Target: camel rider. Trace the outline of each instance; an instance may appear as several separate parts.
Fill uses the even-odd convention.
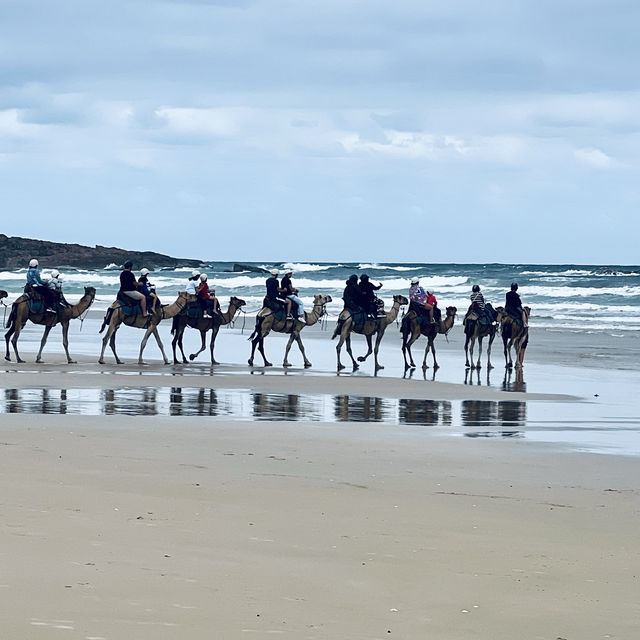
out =
[[[520,296],[517,292],[518,288],[518,284],[514,282],[511,284],[510,291],[506,293],[505,312],[510,316],[517,321],[521,321],[524,327],[528,327],[528,320],[526,312],[523,308]]]
[[[47,285],[47,282],[42,279],[38,261],[37,259],[31,259],[29,263],[29,267],[26,274],[27,284],[24,291],[32,290],[33,292],[41,295],[45,305],[47,312],[54,312],[50,291]]]
[[[488,324],[495,323],[496,313],[492,306],[486,302],[478,284],[472,286],[472,292],[470,296],[471,303],[466,315],[468,315],[473,311],[477,313],[479,321],[483,324]]]
[[[279,280],[278,281],[279,270],[275,268],[270,270],[270,277],[265,281],[266,289],[266,295],[264,301],[264,305],[275,311],[281,308],[287,303],[281,296],[281,290]]]
[[[123,266],[123,270],[120,275],[120,287],[119,294],[127,297],[135,302],[139,302],[141,308],[142,316],[147,317],[148,315],[145,296],[138,289],[138,285],[135,276],[132,272],[133,263],[131,260],[127,260]]]
[[[203,311],[203,318],[209,318],[213,317],[208,312],[209,303],[212,302],[212,309],[214,313],[218,310],[218,302],[216,297],[211,292],[208,285],[208,275],[204,273],[200,275],[200,283],[197,287],[198,300]]]
[[[428,293],[420,286],[418,277],[413,277],[411,280],[411,285],[409,290],[410,310],[412,310],[419,315],[424,315],[425,309],[428,314],[430,323],[435,323],[433,313],[434,305],[428,301]],[[434,301],[436,297],[431,294]]]
[[[285,270],[285,274],[280,283],[280,289],[282,294],[287,300],[287,309],[288,315],[291,315],[291,310],[293,305],[296,305],[298,321],[306,324],[303,302],[298,296],[298,288],[293,287],[291,277],[293,273],[292,269]]]
[[[184,291],[190,295],[197,296],[197,287],[201,273],[197,270],[193,270],[190,278],[189,278]]]
[[[158,298],[155,292],[155,287],[149,282],[148,277],[149,271],[147,268],[143,268],[140,273],[140,277],[138,279],[138,290],[144,295],[147,300],[151,300],[151,309],[152,313],[155,312],[157,302]]]
[[[374,292],[379,290],[383,287],[381,282],[377,286],[372,284],[367,274],[363,274],[360,278],[359,286],[361,291],[362,299],[362,305],[367,313],[374,315],[378,315],[377,299]]]
[[[353,314],[362,312],[361,302],[362,304],[362,295],[360,287],[358,283],[358,276],[353,273],[346,282],[346,286],[344,290],[342,298],[343,298],[345,308]]]
[[[47,285],[52,295],[56,305],[67,307],[71,306],[65,298],[63,292],[63,276],[58,270],[54,269],[51,273],[50,279],[47,281]]]

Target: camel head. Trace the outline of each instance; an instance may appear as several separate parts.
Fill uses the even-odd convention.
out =
[[[6,297],[8,297],[8,293],[6,291],[2,290],[0,290],[0,300]]]
[[[85,295],[89,295],[92,299],[95,298],[96,292],[96,288],[92,286],[86,286],[84,287]],[[2,297],[1,292],[0,293],[0,297]]]
[[[400,306],[407,305],[409,301],[408,300],[405,296],[401,295],[394,295],[393,298],[394,302],[398,303]]]
[[[332,301],[332,299],[330,295],[326,295],[318,294],[314,296],[314,306],[323,306]]]
[[[454,306],[448,306],[450,307],[446,307],[446,317],[453,317],[455,318],[457,312],[457,308]]]
[[[239,309],[247,303],[243,300],[234,296],[233,295],[230,299],[230,304],[234,305],[234,306]]]
[[[527,306],[526,306],[522,308],[525,310],[527,317],[530,317],[531,313],[531,308]]]

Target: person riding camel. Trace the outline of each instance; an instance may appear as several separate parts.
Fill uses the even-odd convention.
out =
[[[377,286],[372,284],[367,274],[362,274],[359,285],[363,302],[361,304],[367,313],[375,316],[380,315],[384,315],[384,313],[378,313],[377,297],[374,292],[380,290],[383,286],[381,282]]]
[[[478,284],[472,286],[472,292],[470,296],[471,303],[468,309],[463,322],[465,322],[468,315],[472,312],[476,313],[481,324],[495,324],[496,316],[496,312],[490,304],[486,302]]]
[[[358,276],[354,274],[347,279],[342,298],[343,299],[345,308],[353,314],[362,312],[362,293],[358,281]]]
[[[409,291],[410,309],[417,313],[419,315],[424,315],[425,311],[428,313],[430,323],[435,323],[433,310],[434,310],[435,297],[431,293],[434,303],[429,303],[429,292],[425,291],[420,285],[418,276],[411,279],[411,285]]]
[[[199,280],[201,273],[197,270],[193,270],[191,275],[188,280],[186,285],[184,291],[190,295],[197,296],[197,283]]]
[[[31,290],[35,293],[41,296],[46,308],[46,312],[54,312],[52,297],[51,292],[46,281],[42,279],[38,259],[31,259],[29,263],[29,267],[26,274],[27,283],[26,284],[25,291]]]
[[[47,282],[47,286],[50,292],[53,297],[55,306],[60,305],[64,307],[68,307],[71,306],[65,298],[63,292],[63,275],[58,270],[54,269],[51,273],[51,277]]]
[[[266,289],[266,295],[264,301],[264,305],[274,311],[280,309],[286,304],[286,300],[282,298],[280,284],[278,278],[279,270],[275,268],[270,271],[270,277],[265,281]]]
[[[142,316],[146,317],[149,315],[147,311],[146,300],[145,295],[138,290],[138,284],[134,274],[132,273],[133,263],[131,260],[127,260],[123,266],[123,270],[120,275],[120,288],[119,293],[135,302],[139,302]]]
[[[203,318],[212,318],[208,311],[209,304],[211,301],[213,314],[218,310],[218,302],[216,297],[211,292],[208,285],[208,275],[204,273],[199,276],[200,280],[200,283],[197,287],[198,300],[203,311]]]
[[[517,321],[521,321],[524,328],[528,327],[528,318],[526,312],[522,306],[521,298],[517,292],[518,288],[518,284],[515,282],[511,284],[510,291],[506,292],[505,312],[510,316]]]
[[[147,268],[143,268],[140,273],[140,277],[138,279],[138,290],[144,295],[146,299],[151,301],[151,313],[155,312],[158,299],[155,291],[155,287],[149,282],[148,277],[149,271]]]
[[[291,316],[292,307],[296,304],[298,321],[306,323],[303,301],[298,296],[298,289],[293,286],[291,278],[293,270],[289,268],[284,271],[285,274],[280,283],[280,289],[281,293],[287,300],[287,315]]]

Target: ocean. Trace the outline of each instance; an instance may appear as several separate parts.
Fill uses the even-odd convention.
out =
[[[472,284],[480,284],[486,300],[497,306],[504,304],[504,297],[512,282],[517,281],[523,303],[532,309],[530,323],[532,327],[580,332],[605,332],[614,335],[622,331],[640,331],[640,266],[599,265],[466,264],[373,263],[289,263],[294,272],[293,279],[305,303],[310,303],[315,293],[330,294],[334,300],[328,307],[329,317],[335,317],[342,307],[341,296],[348,275],[367,273],[374,280],[384,284],[379,293],[388,307],[395,294],[407,295],[410,279],[418,275],[423,286],[434,291],[441,308],[452,305],[463,311],[468,305]],[[266,275],[249,271],[233,273],[231,262],[212,262],[203,265],[201,271],[208,274],[210,287],[214,288],[224,307],[231,294],[245,299],[248,313],[257,311],[261,306]],[[104,310],[114,300],[119,284],[119,269],[115,264],[99,270],[85,270],[57,266],[65,276],[65,296],[73,302],[82,294],[84,286],[93,285],[98,291],[93,310]],[[171,302],[184,286],[192,268],[179,268],[174,270],[163,269],[151,272],[150,277],[163,303]],[[20,294],[25,281],[25,269],[0,272],[0,288],[9,292],[9,303]],[[267,269],[283,264],[245,263]]]

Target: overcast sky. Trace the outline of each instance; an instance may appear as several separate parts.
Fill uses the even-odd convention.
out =
[[[0,0],[0,233],[53,240],[154,250],[183,257],[232,260],[617,263],[638,264],[640,189],[640,3],[634,0],[434,0],[109,0]]]

